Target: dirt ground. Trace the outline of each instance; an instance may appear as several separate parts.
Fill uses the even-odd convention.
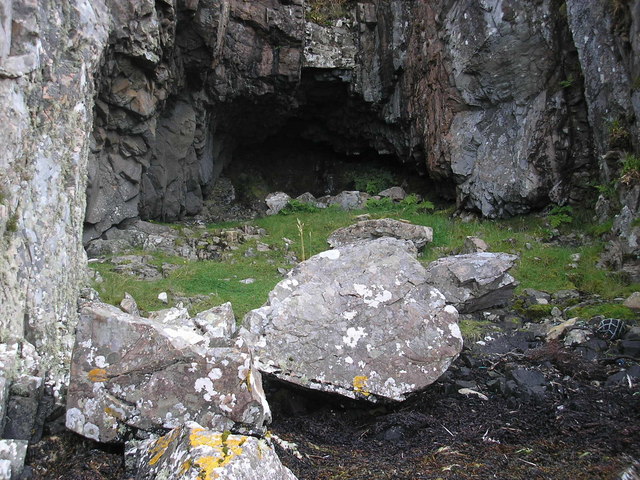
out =
[[[398,405],[375,405],[293,390],[276,383],[266,383],[275,418],[270,430],[283,440],[297,444],[297,452],[277,447],[282,460],[302,480],[336,480],[501,479],[505,480],[570,479],[617,479],[640,455],[640,387],[637,379],[626,378],[617,385],[604,385],[612,374],[638,362],[605,355],[589,360],[556,344],[534,344],[529,350],[516,349],[503,353],[464,352],[444,377],[425,391]],[[48,437],[30,450],[28,462],[33,479],[104,480],[126,479],[121,449],[107,449],[69,433]],[[547,381],[543,394],[530,396],[519,391],[494,391],[487,385],[498,385],[516,368],[542,372]],[[460,385],[475,385],[488,399],[483,399],[474,394],[466,396],[458,392]]]

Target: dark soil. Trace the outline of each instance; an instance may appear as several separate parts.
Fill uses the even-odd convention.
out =
[[[606,356],[606,351],[592,361],[557,344],[530,344],[528,349],[506,348],[504,340],[497,353],[479,347],[466,351],[437,383],[399,405],[374,405],[289,389],[275,382],[266,382],[274,414],[271,431],[282,439],[297,444],[297,453],[278,447],[280,458],[302,480],[334,480],[507,479],[615,479],[640,456],[640,379],[625,378],[620,384],[604,384],[611,375],[636,363],[632,360]],[[69,433],[47,437],[31,449],[28,462],[35,479],[106,480],[126,478],[120,450],[109,450]],[[519,368],[544,374],[545,386],[531,390],[510,380]],[[483,393],[488,399],[457,393],[465,385]]]

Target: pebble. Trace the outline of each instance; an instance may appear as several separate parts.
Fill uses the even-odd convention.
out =
[[[166,292],[162,292],[158,295],[157,299],[166,304],[168,303],[168,295]]]

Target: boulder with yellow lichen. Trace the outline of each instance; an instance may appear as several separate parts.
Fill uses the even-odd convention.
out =
[[[189,422],[183,426],[176,428],[164,436],[149,440],[138,446],[134,454],[137,459],[135,480],[153,479],[210,480],[220,479],[229,480],[296,480],[295,476],[289,469],[282,465],[275,451],[268,440],[254,437],[207,430],[195,422]]]

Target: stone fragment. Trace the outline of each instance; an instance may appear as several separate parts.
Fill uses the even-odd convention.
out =
[[[210,340],[217,339],[224,340],[229,339],[235,334],[236,328],[236,322],[231,303],[229,302],[197,314],[193,319],[194,324],[201,330],[206,333]]]
[[[548,387],[548,383],[545,377],[540,371],[521,368],[517,368],[510,372],[510,376],[515,384],[515,388],[510,388],[511,393],[518,395],[523,400],[528,402],[531,401],[536,402],[542,400]]]
[[[267,205],[268,209],[266,213],[268,215],[274,215],[278,213],[288,204],[291,199],[289,195],[283,192],[276,192],[270,194],[266,197],[265,201]]]
[[[360,221],[352,225],[334,231],[328,238],[328,242],[333,248],[383,237],[389,237],[411,241],[419,251],[427,244],[433,240],[433,231],[431,227],[422,226],[387,218],[384,219],[368,220]]]
[[[124,312],[134,316],[140,316],[140,312],[137,304],[135,300],[129,293],[125,292],[123,300],[120,303],[120,307]]]
[[[640,311],[640,292],[634,292],[624,301],[623,305],[631,309],[636,311]]]
[[[556,340],[562,337],[567,329],[575,325],[578,319],[579,318],[572,318],[560,324],[555,326],[548,330],[546,334],[546,340],[551,341]]]
[[[467,313],[502,305],[506,304],[511,299],[517,283],[515,279],[507,273],[517,260],[517,256],[504,253],[495,253],[482,252],[478,253],[444,257],[433,262],[426,268],[429,284],[441,291],[448,303],[452,304],[461,312]]]
[[[23,375],[13,381],[11,385],[10,390],[6,413],[6,421],[2,437],[6,438],[24,440],[39,439],[43,425],[43,419],[39,418],[38,411],[43,392],[43,382],[41,377],[27,375]]]
[[[565,335],[564,342],[564,346],[571,347],[585,343],[592,337],[593,333],[591,330],[583,328],[576,328],[571,330]]]
[[[370,197],[367,193],[356,191],[344,191],[334,196],[329,198],[327,202],[328,206],[337,205],[344,210],[351,210],[364,208],[367,201]]]
[[[522,297],[524,302],[524,306],[527,307],[534,305],[548,305],[551,299],[551,295],[546,292],[541,291],[529,288],[522,290]]]
[[[400,201],[406,198],[407,194],[403,188],[398,186],[395,186],[384,190],[378,193],[378,196],[382,197],[389,198],[394,201]]]
[[[485,241],[478,237],[472,236],[466,236],[461,253],[464,254],[475,253],[480,252],[484,252],[488,251],[489,247]]]
[[[168,297],[167,292],[162,292],[158,294],[157,298],[163,303],[167,304],[168,302]]]
[[[89,303],[82,308],[72,360],[71,375],[67,401],[66,426],[75,432],[100,442],[122,441],[130,428],[154,431],[173,428],[191,420],[218,430],[261,431],[270,420],[270,411],[262,390],[260,373],[254,368],[252,356],[246,349],[229,345],[224,347],[209,347],[210,340],[192,324],[180,326],[170,321],[163,323],[129,315],[112,306],[99,303]]]
[[[4,466],[4,470],[9,472],[9,477],[4,477],[0,474],[0,478],[13,479],[18,479],[22,473],[26,457],[28,444],[27,440],[4,439],[0,441],[0,462],[8,462],[9,469],[5,463]],[[3,469],[0,463],[0,471],[1,473]]]
[[[274,449],[267,440],[253,437],[219,432],[206,429],[194,422],[188,422],[184,426],[176,428],[164,436],[156,439],[152,439],[140,445],[135,453],[137,457],[137,480],[150,480],[154,479],[175,480],[224,479],[229,480],[297,480],[292,472],[281,463]]]
[[[265,306],[247,313],[240,335],[253,345],[260,369],[281,379],[305,387],[371,401],[390,400],[401,401],[410,393],[423,389],[442,374],[462,349],[462,337],[457,324],[458,314],[454,307],[448,306],[439,291],[427,284],[426,272],[416,258],[416,249],[411,242],[385,237],[360,244],[348,245],[320,253],[299,264],[273,289]]]

